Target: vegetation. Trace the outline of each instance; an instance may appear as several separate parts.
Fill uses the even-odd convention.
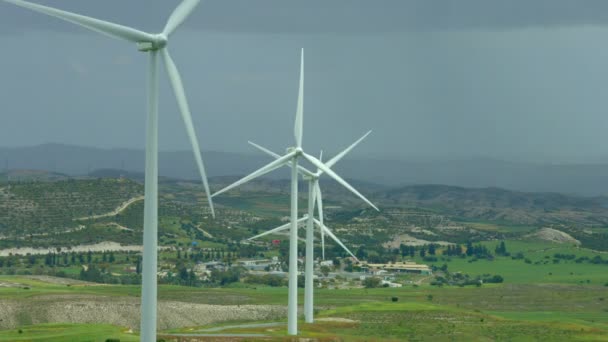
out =
[[[408,188],[377,195],[383,210],[379,212],[342,205],[347,202],[331,186],[326,192],[326,223],[360,259],[370,263],[415,262],[431,266],[433,275],[398,274],[393,281],[404,286],[400,288],[384,288],[380,277],[367,277],[361,282],[356,274],[350,280],[331,274],[342,268],[345,272],[361,272],[361,265],[349,259],[343,249],[326,238],[326,258],[334,260],[335,267],[319,268],[319,287],[314,294],[320,317],[340,320],[319,321],[313,325],[302,324],[302,336],[331,340],[337,337],[347,340],[403,339],[470,340],[599,340],[608,334],[606,296],[608,257],[596,250],[608,249],[605,210],[597,207],[597,201],[541,194],[519,194],[494,189],[474,190],[434,187]],[[114,213],[123,203],[142,194],[141,184],[125,179],[84,179],[41,182],[26,181],[0,184],[0,208],[12,214],[0,216],[0,249],[31,246],[51,248],[41,254],[0,256],[0,305],[16,300],[22,305],[41,305],[52,298],[117,298],[138,300],[142,256],[136,251],[77,252],[72,246],[110,241],[136,245],[141,244],[143,203],[137,200]],[[236,266],[239,259],[266,259],[277,256],[280,270],[287,266],[287,239],[279,235],[265,237],[252,244],[244,239],[281,224],[288,209],[286,193],[258,188],[218,199],[218,219],[211,220],[198,184],[165,181],[161,186],[159,240],[166,249],[159,252],[159,298],[163,301],[192,304],[245,305],[285,305],[287,279],[280,275],[252,273]],[[31,326],[31,318],[24,314],[17,326],[0,331],[0,340],[52,340],[58,336],[73,340],[136,340],[138,336],[122,328],[104,325],[70,325],[52,324]],[[258,333],[281,340],[285,333],[282,329],[236,328],[225,330],[234,333]],[[537,233],[549,225],[559,232],[570,234],[562,241],[553,241]],[[227,266],[201,270],[202,263],[220,263]],[[165,338],[186,329],[165,330]],[[106,284],[81,286],[77,281]],[[320,255],[320,245],[315,245],[315,254]],[[51,283],[44,276],[58,277]]]

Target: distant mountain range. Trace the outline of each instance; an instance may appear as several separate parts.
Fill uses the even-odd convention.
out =
[[[441,184],[471,188],[494,187],[527,192],[551,192],[593,196],[608,195],[608,164],[538,164],[519,162],[511,162],[489,159],[479,159],[424,162],[397,160],[348,159],[348,157],[335,166],[336,171],[346,178],[395,187],[400,186],[426,184]],[[144,161],[144,154],[142,150],[125,149],[103,149],[56,144],[45,144],[31,147],[0,148],[0,170],[15,169],[46,170],[71,176],[86,175],[98,169],[119,169],[134,173],[143,173]],[[270,160],[262,155],[206,151],[203,155],[209,175],[213,177],[244,175],[260,167]],[[197,171],[190,151],[160,152],[159,162],[160,175],[167,177],[181,179],[197,179]],[[283,169],[268,176],[273,179],[288,178],[288,171]]]

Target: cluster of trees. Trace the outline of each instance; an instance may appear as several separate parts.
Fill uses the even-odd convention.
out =
[[[94,264],[91,264],[81,270],[79,274],[78,279],[85,281],[100,283],[111,284],[141,284],[141,274],[136,274],[114,275],[109,272],[108,273],[108,269]],[[58,273],[57,276],[62,276],[66,277],[65,272],[64,274]]]
[[[470,240],[467,244],[466,249],[466,255],[470,257],[470,256],[474,256],[478,258],[492,258],[493,256],[489,250],[488,249],[488,248],[481,244],[473,245],[471,241]]]
[[[575,260],[576,263],[580,263],[587,262],[593,264],[607,264],[608,266],[608,259],[604,259],[599,255],[594,256],[596,257],[590,258],[586,256],[580,257]]]
[[[260,275],[254,275],[250,274],[244,279],[245,283],[252,284],[256,284],[265,285],[273,287],[278,287],[287,286],[287,279],[281,276],[272,274]]]
[[[477,276],[473,277],[467,274],[461,273],[462,272],[451,273],[446,270],[442,275],[436,276],[434,280],[430,284],[434,286],[439,286],[448,285],[464,287],[465,286],[475,286],[479,287],[484,283],[502,283],[505,279],[500,275],[495,275],[485,274],[481,276]]]
[[[592,234],[588,234],[582,231],[574,229],[567,229],[566,232],[581,242],[583,246],[590,249],[604,251],[608,251],[608,233],[604,232],[595,232]]]
[[[100,260],[98,255],[94,257],[94,254],[90,251],[86,253],[80,252],[61,252],[59,247],[57,252],[49,252],[44,255],[37,255],[17,256],[10,255],[7,257],[0,257],[0,267],[11,267],[17,265],[25,267],[30,267],[39,264],[50,267],[66,267],[74,265],[85,265],[95,263],[109,263],[111,264],[117,262],[114,252],[102,252]],[[130,256],[127,254],[124,261],[130,262]]]
[[[210,285],[215,285],[224,286],[233,283],[239,282],[241,278],[246,272],[245,268],[237,267],[233,267],[223,271],[221,270],[212,270],[209,281]]]
[[[464,252],[462,246],[459,244],[455,244],[457,245],[448,245],[446,249],[444,250],[443,255],[452,256],[460,256],[464,254]]]
[[[429,255],[434,256],[437,252],[438,245],[434,244],[430,244],[421,246],[414,246],[410,245],[400,244],[399,248],[394,250],[393,253],[401,255],[403,257],[407,257],[414,258],[417,254],[423,258]]]

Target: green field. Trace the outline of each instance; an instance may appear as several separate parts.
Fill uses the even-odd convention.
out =
[[[598,285],[554,284],[508,284],[486,285],[479,287],[446,287],[440,288],[424,285],[416,287],[336,290],[318,289],[315,295],[319,319],[339,319],[339,321],[320,321],[315,324],[300,324],[301,336],[332,340],[339,338],[345,341],[405,340],[462,341],[488,340],[557,341],[585,340],[594,341],[608,340],[608,302],[603,299],[608,296],[607,287]],[[159,286],[159,300],[226,305],[235,304],[268,304],[285,305],[288,289],[266,287],[201,289],[176,286]],[[97,324],[56,324],[25,326],[0,332],[0,341],[26,340],[43,341],[102,341],[106,338],[118,338],[122,341],[136,340],[138,334],[125,332],[126,328]],[[23,302],[33,302],[50,295],[138,297],[140,286],[101,285],[83,286],[53,284],[28,278],[2,276],[0,281],[23,284],[29,288],[0,288],[0,299],[18,299]],[[281,324],[273,328],[228,328],[221,333],[262,334],[278,340],[284,340],[285,326]],[[201,329],[235,324],[235,322],[221,322],[210,326],[175,329],[160,333],[165,336],[180,332],[189,333]],[[392,302],[391,297],[398,297],[398,302]],[[300,305],[304,295],[300,290]]]
[[[512,257],[519,252],[523,253],[524,257],[530,260],[531,264],[525,263],[524,259],[514,260],[510,257],[497,257],[492,261],[481,259],[471,262],[471,258],[449,257],[450,258],[439,256],[437,262],[426,262],[418,255],[413,259],[420,263],[434,264],[439,267],[446,263],[450,272],[460,272],[472,275],[493,274],[501,274],[507,283],[531,284],[546,283],[591,284],[600,285],[608,282],[608,264],[599,265],[587,263],[577,263],[573,260],[562,260],[558,263],[553,263],[554,254],[572,254],[578,257],[587,257],[592,258],[598,255],[608,260],[608,254],[594,251],[565,244],[557,244],[546,242],[507,240],[506,245]],[[499,241],[483,242],[492,252]]]
[[[119,339],[121,342],[126,341],[139,341],[139,337],[132,333],[128,333],[126,329],[110,325],[78,324],[40,324],[40,325],[20,327],[20,329],[0,332],[0,341],[45,341],[52,342],[69,341],[78,342],[82,341],[97,342],[103,342],[109,339]]]

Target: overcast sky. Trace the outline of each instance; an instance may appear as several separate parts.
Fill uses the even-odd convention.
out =
[[[453,0],[387,1],[335,0],[296,1],[276,0],[206,0],[172,38],[169,48],[182,74],[203,150],[253,152],[245,143],[250,139],[279,151],[292,144],[300,48],[306,48],[304,148],[311,150],[337,151],[370,129],[374,132],[353,155],[427,159],[483,157],[512,160],[537,160],[554,162],[608,159],[608,0]],[[130,45],[0,1],[0,146],[22,146],[51,142],[91,146],[144,148],[146,56]],[[160,31],[177,1],[157,0],[54,0],[41,3],[154,32]],[[190,148],[164,71],[161,75],[160,149],[178,150]]]

